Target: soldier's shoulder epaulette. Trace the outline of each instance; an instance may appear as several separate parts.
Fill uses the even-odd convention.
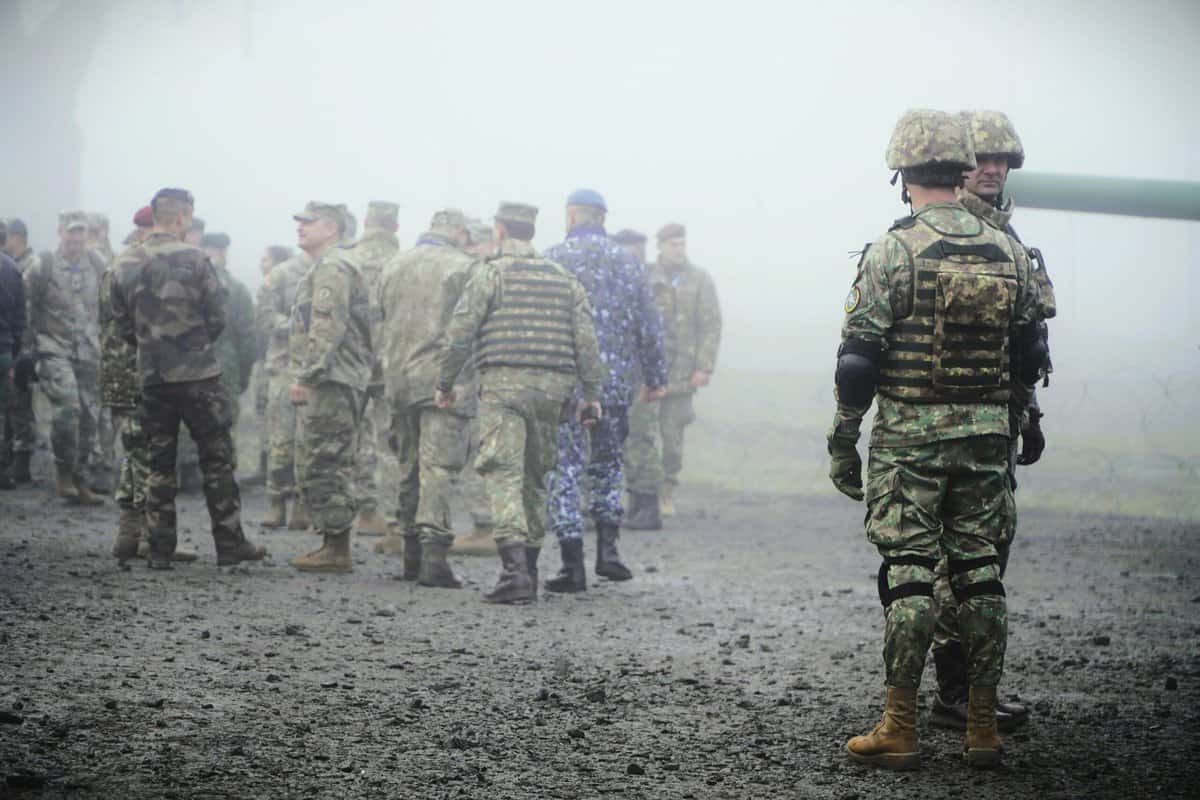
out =
[[[917,221],[915,216],[909,215],[896,219],[888,231],[893,231],[899,229],[909,229],[915,226]]]

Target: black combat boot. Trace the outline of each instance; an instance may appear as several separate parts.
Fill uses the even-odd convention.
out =
[[[560,541],[561,556],[563,564],[557,575],[546,582],[545,587],[547,591],[565,593],[576,593],[585,591],[587,587],[582,538],[567,538]]]
[[[630,498],[630,507],[625,516],[624,527],[628,529],[641,530],[661,530],[663,526],[657,499],[654,494],[646,494],[631,491],[629,494]]]
[[[963,731],[968,727],[968,686],[965,654],[959,641],[953,641],[941,648],[934,648],[933,653],[938,687],[929,714],[929,723],[934,726]],[[1003,732],[1010,732],[1025,723],[1028,718],[1028,708],[1016,703],[997,703],[995,717],[998,729]]]
[[[528,562],[524,544],[511,541],[499,547],[499,555],[503,566],[497,585],[482,597],[485,602],[497,604],[522,604],[532,602],[536,597],[528,569]]]
[[[414,532],[406,532],[403,536],[404,543],[403,554],[403,570],[401,580],[414,581],[420,580],[422,557],[422,545],[418,534]]]
[[[453,571],[447,561],[448,544],[443,542],[432,542],[420,544],[418,584],[422,586],[429,587],[461,589],[463,584]],[[407,572],[407,551],[405,560]]]
[[[12,480],[18,484],[24,484],[31,483],[33,479],[30,470],[32,453],[28,451],[19,451],[14,454],[12,466],[11,475]]]
[[[530,576],[533,589],[534,600],[537,600],[539,585],[539,576],[538,563],[541,548],[530,547],[526,546],[525,550],[527,569]]]
[[[597,552],[595,570],[597,575],[613,581],[624,581],[629,580],[633,577],[632,573],[621,561],[617,546],[619,535],[618,527],[609,523],[603,523],[597,522]]]

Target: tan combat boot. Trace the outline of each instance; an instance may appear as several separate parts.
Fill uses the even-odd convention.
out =
[[[311,519],[305,502],[301,497],[297,497],[294,502],[291,517],[288,522],[288,529],[292,530],[307,531],[311,526]]]
[[[964,759],[970,766],[984,768],[996,767],[1000,765],[1002,754],[1002,743],[998,732],[996,716],[997,692],[996,687],[977,687],[971,686],[969,692],[967,707],[967,725],[964,743]]]
[[[142,535],[144,522],[141,510],[129,507],[121,507],[116,540],[112,549],[112,554],[118,561],[122,565],[136,557],[146,557],[140,553],[140,548],[144,545],[148,555],[148,543],[142,541]]]
[[[450,550],[451,554],[459,556],[496,556],[498,552],[494,537],[494,529],[490,526],[477,526],[468,534],[456,535]]]
[[[388,533],[388,524],[386,519],[375,510],[360,512],[355,521],[354,526],[355,532],[361,535],[374,537],[383,536]]]
[[[92,492],[86,481],[77,475],[73,478],[76,491],[76,498],[72,500],[73,503],[82,506],[100,506],[104,504],[104,500]]]
[[[661,517],[673,517],[676,513],[673,501],[674,484],[670,483],[664,483],[660,489],[659,500],[659,512]]]
[[[340,533],[328,533],[324,535],[324,542],[321,548],[313,552],[293,558],[290,563],[295,568],[301,571],[339,573],[348,573],[352,571],[353,567],[350,551],[350,534],[347,530]]]
[[[869,734],[853,737],[848,741],[846,748],[849,758],[856,762],[893,770],[910,770],[920,767],[919,752],[919,741],[915,727],[917,715],[917,690],[889,687],[882,719]]]
[[[268,497],[269,508],[267,515],[260,524],[263,528],[273,529],[284,528],[287,524],[287,520],[286,499],[284,495],[278,494],[273,494]]]
[[[72,503],[78,502],[78,491],[75,484],[74,475],[71,469],[64,465],[56,463],[56,492],[58,496]]]

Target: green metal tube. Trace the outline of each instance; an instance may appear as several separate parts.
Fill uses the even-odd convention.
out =
[[[1019,208],[1035,208],[1144,217],[1200,221],[1200,183],[1191,182],[1041,173],[1016,170],[1009,174],[1006,191],[1011,193]]]

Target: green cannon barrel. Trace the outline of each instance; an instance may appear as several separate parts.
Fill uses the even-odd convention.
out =
[[[1192,182],[1042,173],[1017,170],[1010,173],[1007,187],[1019,207],[1144,217],[1200,221],[1200,183]]]

